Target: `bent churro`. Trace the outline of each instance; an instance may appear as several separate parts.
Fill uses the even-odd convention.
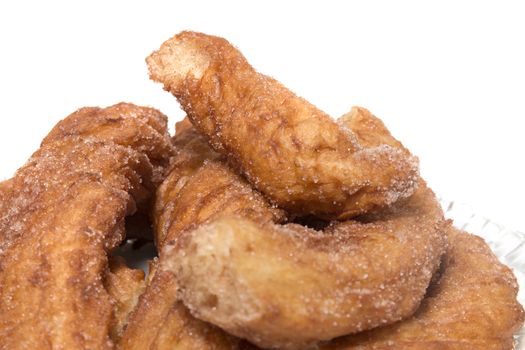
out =
[[[295,224],[280,226],[283,217],[273,214],[270,206],[206,147],[204,138],[191,129],[183,129],[174,140],[180,145],[174,164],[178,164],[158,191],[155,214],[157,241],[161,243],[161,271],[174,273],[179,283],[173,283],[172,299],[177,289],[185,303],[196,316],[260,345],[297,347],[395,321],[412,313],[422,298],[433,272],[437,268],[444,246],[442,213],[432,193],[422,184],[420,190],[408,202],[378,216],[363,217],[361,222],[349,222],[331,225],[323,234]],[[343,120],[369,129],[368,136],[379,130],[380,135],[390,143],[396,142],[373,116],[363,109],[356,109]],[[215,236],[211,227],[221,226],[226,219],[225,229]],[[198,280],[211,289],[205,292],[194,284]],[[184,245],[202,239],[207,241],[190,248]],[[200,245],[212,250],[201,256],[199,250]],[[219,270],[221,276],[231,276],[234,280],[217,280]],[[172,252],[163,246],[176,244]],[[224,257],[220,251],[231,252],[232,256]],[[371,144],[378,141],[371,138],[365,141]],[[191,261],[197,255],[205,260]],[[260,272],[256,272],[258,266],[266,266]],[[319,316],[322,308],[325,316],[324,320]],[[281,250],[285,256],[274,255]],[[154,305],[155,301],[149,300],[148,305]],[[368,291],[359,295],[358,290]],[[257,309],[250,311],[254,303]],[[317,322],[311,322],[315,314]],[[233,235],[227,238],[222,233]],[[244,250],[245,245],[253,248]],[[234,215],[233,222],[228,216]]]
[[[171,146],[166,126],[167,118],[157,111],[128,104],[120,104],[105,109],[93,108],[81,109],[59,123],[43,142],[41,147],[2,189],[2,199],[0,203],[0,338],[0,349],[42,349],[49,348],[88,349],[112,349],[110,330],[113,324],[114,310],[110,297],[102,282],[108,265],[107,254],[123,240],[125,216],[134,213],[137,207],[147,203],[156,186],[162,179],[163,167],[171,156]]]
[[[109,270],[104,279],[104,285],[108,292],[114,303],[115,314],[113,325],[110,331],[111,338],[114,342],[118,341],[122,334],[123,330],[127,325],[129,316],[136,306],[140,295],[144,292],[145,286],[145,275],[143,271],[129,268],[126,264],[124,258],[116,256],[109,259]]]
[[[256,72],[248,63],[241,53],[224,39],[193,32],[182,32],[164,43],[161,48],[147,59],[152,79],[163,83],[165,88],[175,95],[198,130],[207,136],[213,148],[225,156],[253,185],[273,202],[283,208],[300,215],[312,214],[329,219],[343,219],[388,206],[414,193],[418,183],[418,161],[409,152],[398,144],[381,143],[371,147],[361,143],[351,125],[343,127],[314,106],[291,92],[275,80]]]
[[[408,319],[386,327],[339,339],[320,347],[323,350],[355,350],[400,349],[421,350],[456,349],[460,350],[475,349],[493,350],[514,349],[513,334],[522,326],[524,318],[523,309],[516,299],[518,287],[516,280],[511,270],[498,261],[485,242],[479,237],[451,228],[448,233],[450,244],[441,267],[440,275],[430,287],[425,298],[415,314]]]
[[[240,215],[222,215],[218,218],[182,234],[173,245],[163,249],[163,267],[176,275],[180,297],[184,303],[196,317],[214,324],[261,347],[302,349],[321,341],[395,322],[411,315],[419,305],[438,265],[445,246],[444,227],[441,210],[432,192],[422,182],[417,192],[405,203],[400,203],[388,211],[355,221],[333,224],[321,232],[295,224],[279,225],[267,221],[247,218]]]
[[[251,189],[249,185],[219,160],[219,155],[212,151],[204,138],[196,132],[189,122],[186,120],[177,124],[177,133],[173,140],[177,150],[170,173],[157,191],[157,196],[153,214],[157,246],[161,249],[166,243],[174,240],[184,231],[224,213],[237,213],[247,217],[261,217],[279,222],[284,220],[283,212],[268,205],[261,195]],[[231,349],[238,344],[239,340],[227,334],[218,328],[193,317],[186,308],[177,298],[177,284],[172,273],[161,268],[156,268],[144,294],[142,295],[119,344],[119,349],[188,349],[192,348],[207,349]],[[160,261],[164,259],[161,252]]]

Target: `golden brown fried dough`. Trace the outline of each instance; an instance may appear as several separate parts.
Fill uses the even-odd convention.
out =
[[[238,213],[246,217],[261,217],[279,222],[284,219],[283,212],[270,207],[260,194],[252,190],[248,184],[218,159],[218,155],[209,148],[205,139],[195,131],[188,121],[177,124],[177,134],[174,140],[177,151],[170,174],[158,189],[154,213],[155,230],[157,245],[161,248],[165,242],[173,240],[182,232],[220,214],[227,213]],[[177,301],[177,286],[171,272],[156,270],[145,292],[141,297],[137,308],[133,314],[119,345],[120,349],[232,349],[239,341],[213,326],[192,317],[183,304]]]
[[[421,305],[412,317],[389,326],[378,328],[374,330],[336,339],[320,346],[321,350],[494,350],[513,350],[513,333],[523,325],[523,309],[516,299],[518,286],[511,270],[499,262],[490,249],[479,237],[451,228],[449,232],[449,247],[444,257],[440,271],[428,291]],[[246,343],[237,343],[225,349],[253,350],[258,348]],[[214,339],[196,349],[220,349]],[[192,315],[185,315],[188,321],[192,319]],[[177,333],[171,335],[176,338]]]
[[[235,349],[240,341],[222,331],[218,328],[208,324],[193,317],[185,307],[177,300],[175,280],[170,273],[159,271],[155,266],[145,292],[140,296],[138,305],[131,315],[129,322],[117,346],[118,349],[181,350],[191,349],[206,350],[224,350]]]
[[[244,217],[238,214],[220,216],[216,219],[181,234],[172,246],[165,246],[162,252],[162,267],[173,272],[177,278],[179,295],[195,317],[214,324],[237,336],[244,338],[262,347],[275,348],[302,349],[321,341],[395,322],[411,315],[420,304],[445,248],[444,224],[441,209],[432,193],[422,181],[417,192],[411,198],[380,214],[331,225],[322,232],[295,224],[279,225],[264,219]]]
[[[373,210],[383,208],[413,194],[418,184],[418,161],[397,142],[376,144],[372,146],[360,142],[358,125],[334,122],[330,117],[303,99],[298,97],[276,81],[255,71],[238,50],[223,39],[194,32],[182,32],[164,43],[161,48],[147,59],[152,79],[163,83],[165,88],[175,95],[197,129],[208,137],[213,148],[225,156],[250,182],[258,190],[279,206],[299,215],[313,214],[328,219],[344,219]]]
[[[412,350],[467,350],[471,349],[496,350],[513,350],[513,333],[523,325],[524,316],[522,307],[516,300],[518,285],[511,270],[498,261],[484,241],[478,237],[452,228],[449,232],[450,246],[443,260],[440,279],[432,285],[423,302],[413,317],[393,325],[360,334],[339,339],[321,347],[322,350],[377,350],[381,349]]]
[[[2,195],[3,191],[5,191],[10,185],[9,186],[10,182],[9,180],[5,180],[0,182],[0,196]]]
[[[157,184],[164,180],[166,170],[169,164],[169,160],[173,153],[173,147],[166,126],[167,118],[155,109],[143,107],[138,108],[131,104],[121,103],[104,109],[96,108],[82,108],[58,123],[43,141],[43,145],[63,138],[76,136],[83,139],[93,138],[102,140],[133,149],[142,153],[147,152],[149,161],[153,168],[152,180]],[[143,203],[141,198],[134,198],[141,200],[137,204],[148,206]],[[125,129],[121,126],[124,120],[126,124]]]
[[[380,278],[370,282],[376,285],[368,291],[379,299],[389,294],[388,303],[373,307],[372,297],[356,297],[348,304],[356,304],[366,301],[370,308],[354,306],[354,320],[374,309],[375,313],[358,321],[357,330],[369,328],[385,322],[392,322],[413,312],[428,285],[432,272],[437,267],[444,245],[443,236],[440,231],[442,220],[442,214],[431,192],[424,186],[420,189],[424,195],[414,196],[414,204],[404,204],[403,209],[397,208],[393,219],[384,218],[386,224],[382,225],[378,216],[376,225],[349,223],[333,226],[324,234],[293,225],[283,228],[294,230],[309,241],[311,246],[322,245],[333,250],[344,241],[341,236],[348,236],[354,231],[355,235],[370,236],[368,248],[373,247],[373,239],[383,240],[385,252],[388,247],[385,230],[401,231],[398,238],[394,231],[391,248],[404,247],[402,259],[398,259],[391,253],[392,260],[400,260],[399,264],[390,269],[380,270],[390,273],[382,287]],[[178,239],[182,231],[187,231],[206,221],[212,221],[230,213],[238,215],[242,220],[273,225],[279,232],[284,229],[274,224],[282,221],[282,216],[271,212],[264,200],[226,166],[207,147],[204,139],[185,123],[178,126],[178,134],[175,140],[179,147],[174,169],[158,190],[155,216],[157,241],[161,246]],[[144,336],[144,325],[148,323],[159,324],[162,319],[165,325],[158,328],[166,334],[171,322],[180,333],[182,321],[189,322],[187,310],[176,299],[177,286],[170,272],[161,267],[143,296],[122,341],[122,348],[148,348],[160,338],[157,330],[151,330]],[[395,143],[379,120],[362,109],[355,109],[342,120],[370,129],[363,143],[373,144],[379,140],[370,136],[376,133],[385,136],[385,142]],[[329,315],[320,331],[328,335],[326,340],[348,332],[348,324],[333,325],[341,320]],[[414,242],[426,249],[424,256],[415,254],[424,250],[408,249],[405,239],[411,240],[411,232],[416,232]],[[312,305],[311,310],[303,308],[307,315],[301,315],[302,327],[319,311]],[[269,310],[261,310],[265,315],[251,325],[256,328],[268,326]],[[203,341],[197,331],[192,339],[174,335],[168,342],[183,341]],[[332,278],[334,293],[344,295],[345,281],[336,281]],[[289,346],[301,345],[318,340],[314,333],[311,339],[291,340]],[[288,244],[281,247],[288,254],[294,254],[303,248]],[[268,304],[269,308],[279,309],[275,306],[289,301],[282,298],[284,294]],[[272,327],[281,328],[286,317],[278,318]],[[272,229],[268,229],[268,242],[281,244],[271,239]],[[236,327],[252,330],[249,325],[237,323]],[[400,295],[387,291],[389,287],[396,287]],[[384,251],[378,250],[379,260],[385,259]],[[338,309],[342,304],[338,301],[333,303],[333,309]],[[199,329],[213,329],[203,322]],[[336,253],[319,258],[324,261],[328,256],[335,258]],[[343,257],[348,251],[341,250],[339,256]],[[316,256],[315,250],[306,260]],[[406,277],[397,281],[399,273]],[[167,259],[161,253],[161,263]],[[255,342],[252,336],[241,334]],[[244,303],[240,302],[237,308],[242,309]],[[305,264],[305,269],[311,269],[310,264]],[[360,259],[369,259],[361,254]],[[262,265],[272,262],[271,258]],[[395,270],[398,265],[403,270]],[[278,339],[283,343],[289,340]],[[319,294],[319,298],[327,296]],[[316,263],[315,258],[310,261]],[[389,281],[393,277],[395,282]]]
[[[379,215],[362,217],[360,222],[347,222],[332,225],[323,233],[295,225],[282,226],[269,215],[260,215],[268,210],[258,202],[236,197],[240,187],[251,193],[245,183],[218,160],[206,162],[199,155],[178,151],[193,170],[198,163],[202,167],[190,180],[179,176],[180,170],[172,173],[158,192],[156,213],[158,236],[166,237],[167,227],[177,234],[161,239],[164,244],[176,240],[175,254],[161,254],[162,270],[168,269],[176,273],[179,280],[178,288],[185,303],[196,316],[262,346],[294,348],[399,320],[410,315],[419,304],[429,283],[432,273],[437,267],[445,245],[442,212],[431,191],[422,183],[420,190],[407,201]],[[343,126],[351,125],[362,132],[355,136],[364,144],[372,146],[382,143],[396,145],[396,141],[380,121],[364,109],[356,108],[341,119]],[[179,137],[195,141],[191,148],[200,150],[197,154],[208,154],[201,137],[188,128]],[[224,187],[222,179],[228,179],[229,184],[237,183],[236,187]],[[225,203],[237,210],[229,211],[224,208]],[[182,227],[188,221],[198,225]],[[207,220],[210,224],[198,227]],[[229,200],[223,200],[229,191]]]
[[[158,246],[162,247],[165,241],[173,239],[181,232],[191,226],[197,226],[212,217],[224,212],[237,213],[252,216],[261,216],[279,221],[284,220],[284,214],[281,210],[273,209],[260,194],[256,192],[242,179],[228,168],[210,148],[204,138],[186,120],[178,125],[177,135],[174,139],[174,143],[177,153],[173,160],[172,170],[157,192],[154,217]]]
[[[146,203],[158,182],[162,180],[163,166],[171,155],[165,117],[157,111],[128,104],[120,104],[106,109],[84,108],[72,114],[53,129],[40,148],[16,174],[2,194],[0,205],[0,349],[110,349],[113,345],[109,335],[113,317],[113,306],[109,294],[102,283],[108,267],[107,252],[116,247],[123,238],[125,216],[134,213],[137,204]]]
[[[132,269],[127,266],[123,257],[115,256],[110,259],[109,264],[109,272],[106,274],[104,284],[108,292],[114,303],[115,313],[114,325],[111,329],[111,337],[115,342],[119,339],[128,321],[129,315],[135,308],[138,302],[139,296],[144,292],[145,286],[145,275],[143,271],[139,269]]]

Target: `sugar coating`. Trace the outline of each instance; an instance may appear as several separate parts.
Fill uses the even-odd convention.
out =
[[[226,213],[192,230],[186,231],[162,252],[163,268],[174,273],[177,280],[180,298],[196,317],[216,325],[261,347],[299,349],[346,334],[358,332],[394,322],[412,314],[421,301],[433,274],[438,266],[445,247],[445,225],[440,208],[431,191],[422,182],[418,191],[407,201],[372,217],[332,224],[322,232],[294,224],[276,224],[272,221]]]
[[[145,206],[158,182],[162,180],[163,167],[167,164],[172,151],[166,124],[166,117],[156,111],[127,104],[119,104],[105,109],[93,108],[81,109],[59,123],[44,140],[41,147],[2,189],[0,205],[0,318],[0,347],[9,349],[46,348],[51,344],[56,348],[94,349],[111,349],[113,345],[110,337],[114,307],[102,281],[107,268],[107,254],[124,239],[124,218]]]
[[[144,331],[147,323],[156,323],[160,329],[180,329],[182,324],[196,324],[192,335],[184,334],[176,339],[191,344],[200,343],[211,333],[221,340],[219,348],[239,345],[205,323],[199,323],[187,312],[260,345],[295,348],[340,335],[390,323],[412,312],[421,299],[445,247],[442,213],[432,193],[422,183],[419,194],[404,204],[354,222],[334,223],[321,232],[295,224],[284,224],[284,218],[213,152],[207,146],[207,141],[186,123],[173,141],[178,145],[171,172],[158,190],[154,214],[158,244],[161,248],[161,270],[156,272],[123,336],[124,348],[148,347],[152,344],[171,344],[168,339],[160,339],[156,329]],[[304,328],[291,328],[287,321],[291,316],[282,311],[288,307],[296,311],[297,322]],[[228,317],[223,323],[207,316],[208,311],[219,317]],[[262,241],[242,239],[250,231]],[[204,283],[206,288],[197,288],[187,278]],[[309,274],[324,280],[313,285]],[[290,266],[290,273],[282,273],[283,266]],[[250,276],[260,276],[261,280],[249,281]],[[262,291],[257,295],[253,295],[254,286]],[[224,223],[232,214],[234,219]],[[377,280],[381,272],[384,279]]]
[[[261,217],[279,222],[285,220],[283,211],[275,208],[268,204],[261,195],[252,189],[246,181],[232,171],[208,145],[207,140],[192,127],[187,119],[177,125],[177,133],[173,140],[177,152],[172,160],[170,173],[158,189],[154,206],[153,215],[157,247],[161,249],[176,240],[181,233],[225,213],[237,213],[247,217]],[[173,274],[162,267],[156,269],[129,322],[122,336],[119,346],[123,350],[156,348],[233,350],[239,346],[240,340],[207,323],[192,316],[189,311],[178,299],[178,286]],[[161,251],[160,262],[164,263],[164,255]]]
[[[469,288],[459,288],[467,274],[463,268],[466,244],[459,243],[451,232],[453,245],[441,272],[435,273],[447,243],[445,232],[450,230],[432,193],[419,177],[417,160],[388,131],[381,121],[359,106],[335,121],[272,79],[256,72],[236,49],[223,39],[184,31],[168,41],[147,59],[151,77],[175,95],[195,126],[218,154],[183,150],[178,164],[159,192],[155,213],[158,245],[162,247],[158,270],[142,304],[147,316],[134,325],[158,324],[163,335],[150,331],[142,348],[173,347],[183,343],[189,348],[222,349],[254,349],[199,319],[209,322],[262,347],[293,349],[319,348],[344,349],[414,348],[421,349],[449,347],[510,348],[511,332],[523,322],[522,310],[516,302],[515,282],[490,271],[501,284],[503,295],[491,294],[505,301],[501,319],[501,337],[490,337],[490,327],[483,327],[483,312],[495,313],[484,305],[482,298],[470,297],[471,304],[448,309],[461,321],[447,323],[446,314],[437,315],[438,323],[412,322],[411,316],[420,305],[433,277],[433,287],[447,279],[447,268],[458,289],[469,294]],[[284,221],[268,211],[272,207],[285,208],[291,220],[298,216],[314,216],[326,219],[352,220],[332,223],[321,231]],[[158,296],[163,283],[170,285],[168,296],[178,295],[169,308]],[[465,333],[464,320],[480,326],[481,332]],[[472,255],[477,262],[489,261],[481,248]],[[425,305],[432,305],[434,295],[429,294],[418,314],[425,316]],[[404,334],[402,318],[415,327]],[[171,339],[164,338],[169,329],[181,335]],[[462,317],[466,308],[474,313],[476,318]],[[181,324],[193,325],[192,332],[185,332]],[[245,178],[236,177],[224,161]],[[247,187],[244,178],[265,197]],[[360,333],[335,340],[331,338],[356,332]],[[490,323],[498,324],[498,317],[489,317]],[[141,329],[132,326],[136,336]],[[410,339],[410,334],[422,337]]]
[[[175,95],[197,129],[206,136],[214,149],[228,158],[229,162],[259,191],[280,207],[299,215],[313,214],[328,219],[343,219],[388,206],[394,201],[409,197],[417,186],[418,162],[388,131],[380,121],[363,108],[354,108],[351,113],[361,115],[347,118],[358,120],[342,127],[327,115],[274,80],[255,71],[237,49],[223,39],[192,32],[182,32],[166,42],[147,59],[151,77],[155,80],[163,83],[165,88]],[[374,120],[366,123],[360,119]]]
[[[499,262],[485,242],[479,237],[451,228],[448,231],[449,246],[440,268],[427,292],[424,300],[414,315],[401,322],[367,332],[340,338],[318,347],[322,350],[336,350],[409,349],[514,349],[513,333],[522,325],[524,317],[523,309],[516,299],[518,286],[511,270]]]
[[[109,262],[109,272],[105,274],[104,285],[110,296],[115,301],[115,325],[110,330],[110,335],[113,340],[119,339],[122,335],[124,329],[132,312],[135,308],[138,302],[139,297],[143,292],[145,288],[145,275],[143,271],[139,269],[132,269],[127,266],[124,258],[116,256],[112,256]]]

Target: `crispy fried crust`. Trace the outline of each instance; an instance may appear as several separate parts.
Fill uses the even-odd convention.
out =
[[[181,232],[191,227],[195,227],[220,213],[241,213],[248,216],[263,216],[268,219],[280,221],[284,220],[284,211],[273,209],[260,194],[251,189],[247,182],[230,170],[210,148],[205,138],[196,131],[186,119],[178,127],[177,136],[173,139],[177,154],[174,158],[171,172],[158,189],[154,217],[158,247],[162,248],[165,241],[174,239]]]
[[[195,131],[188,121],[177,124],[177,134],[174,140],[177,151],[170,174],[158,189],[153,218],[155,223],[156,240],[159,247],[176,238],[180,233],[222,213],[238,213],[246,217],[262,217],[279,222],[284,220],[283,212],[273,208],[241,178],[220,161],[218,155],[209,148],[205,139]],[[156,271],[144,294],[143,294],[119,345],[120,349],[232,349],[239,341],[221,331],[217,328],[192,317],[184,306],[177,299],[177,286],[171,272],[161,270]]]
[[[162,165],[167,163],[171,153],[165,117],[156,111],[127,104],[120,104],[106,109],[86,108],[79,110],[57,125],[43,142],[41,147],[16,174],[2,194],[0,211],[0,348],[5,349],[109,349],[113,345],[109,335],[113,317],[113,308],[110,297],[103,285],[103,278],[107,269],[107,253],[123,239],[124,217],[134,212],[138,204],[147,202],[156,185],[162,178]]]
[[[153,274],[145,292],[140,296],[138,305],[130,317],[129,322],[117,346],[118,349],[183,350],[189,349],[202,350],[221,350],[238,349],[239,340],[227,334],[220,329],[194,318],[184,306],[177,300],[175,278],[169,273],[157,270]]]
[[[173,171],[158,191],[156,211],[157,235],[163,237],[160,249],[168,242],[175,240],[178,247],[161,257],[165,268],[177,274],[182,299],[195,315],[262,346],[298,347],[399,320],[411,314],[420,303],[445,246],[442,213],[431,191],[422,183],[420,190],[409,201],[379,215],[362,218],[362,222],[350,222],[332,225],[324,234],[296,225],[281,226],[275,216],[262,214],[268,210],[258,196],[251,199],[252,190],[212,154],[213,161],[203,161],[203,155],[210,155],[203,138],[186,125],[178,137],[188,146],[179,150],[180,164],[189,164]],[[350,126],[361,132],[355,135],[360,143],[369,146],[380,144],[399,145],[380,121],[364,109],[356,108],[341,118],[342,127]],[[165,234],[170,228],[175,234],[167,239]],[[188,174],[188,168],[194,176],[186,178],[180,174]],[[322,314],[324,318],[316,316],[316,321],[312,323],[312,315]],[[200,247],[210,250],[200,255]],[[197,226],[206,221],[211,222],[208,226]],[[258,266],[267,266],[259,273]]]
[[[3,198],[3,192],[10,186],[10,182],[9,180],[5,180],[0,182],[0,199]]]
[[[321,350],[483,350],[509,350],[514,348],[513,335],[523,324],[524,316],[523,309],[516,299],[518,287],[516,280],[510,269],[500,263],[483,240],[476,236],[452,228],[448,231],[449,246],[443,259],[442,264],[421,305],[413,316],[392,325],[330,341],[320,346]],[[233,343],[228,347],[220,347],[215,338],[197,347],[186,346],[187,349],[230,349],[257,350],[256,346],[244,342]],[[193,317],[186,313],[181,313],[180,318],[189,324]],[[172,334],[172,345],[177,343],[176,339],[181,330],[176,330]],[[171,333],[166,329],[162,329],[162,333]],[[186,333],[185,337],[194,337]]]
[[[266,220],[226,214],[196,228],[182,233],[172,246],[166,246],[163,251],[163,268],[171,271],[176,275],[180,297],[195,317],[214,324],[237,336],[244,338],[262,347],[275,348],[302,349],[321,341],[391,323],[410,316],[420,304],[445,248],[444,223],[441,210],[432,192],[422,182],[417,192],[407,201],[381,214],[355,221],[336,223],[321,232],[294,224],[280,225]]]
[[[220,161],[220,156],[210,148],[205,138],[196,131],[188,120],[184,118],[183,122],[177,123],[177,135],[172,139],[177,154],[173,157],[169,175],[160,186],[156,194],[157,198],[154,207],[153,217],[157,246],[162,247],[165,239],[169,232],[174,236],[191,225],[197,225],[216,213],[224,210],[229,204],[229,196],[237,196],[242,197],[243,201],[234,201],[235,208],[226,209],[230,211],[241,210],[249,210],[254,206],[268,207],[267,203],[260,195],[249,188],[249,186]],[[207,177],[210,171],[204,171],[203,168],[221,168],[226,175],[220,176],[216,179]],[[279,210],[268,211],[278,220],[282,220],[283,212]],[[244,199],[249,196],[253,196],[256,204]],[[199,211],[194,211],[194,206],[199,207]],[[202,193],[210,193],[207,197]],[[210,175],[214,176],[213,170]],[[186,184],[191,181],[191,185]]]
[[[440,272],[441,276],[434,283],[421,306],[413,317],[390,326],[367,332],[334,340],[321,346],[324,349],[418,349],[512,349],[512,333],[523,323],[523,315],[521,307],[516,300],[516,282],[510,271],[498,262],[485,244],[476,236],[450,231],[451,242]],[[135,324],[143,327],[135,327],[135,344],[126,348],[135,349],[147,348],[156,349],[255,349],[256,347],[230,337],[204,322],[194,319],[182,305],[176,302],[175,292],[177,287],[168,272],[163,272],[162,277],[154,284],[157,288],[152,289],[143,296],[145,304],[155,305],[148,309],[143,309],[137,314],[153,316]],[[153,340],[141,343],[139,333],[154,333]],[[159,329],[146,328],[148,324],[157,324]],[[158,315],[154,312],[167,310],[165,314]],[[494,303],[487,303],[486,300],[498,300]],[[168,200],[170,196],[165,196],[163,201]],[[376,216],[368,220],[378,220]]]
[[[144,292],[145,286],[145,275],[143,270],[129,268],[122,257],[116,256],[110,259],[109,264],[109,272],[105,275],[104,284],[114,304],[115,314],[114,324],[111,328],[110,335],[113,341],[116,342],[122,334],[123,330],[127,324],[129,316],[136,306],[140,295]]]
[[[256,72],[247,62],[240,52],[223,39],[194,32],[182,32],[166,42],[147,59],[152,79],[163,83],[165,88],[175,95],[196,127],[208,137],[214,149],[227,157],[230,163],[243,173],[253,186],[281,207],[297,214],[313,214],[329,219],[343,219],[387,206],[414,193],[418,182],[418,161],[399,143],[383,143],[370,146],[359,139],[360,130],[351,124],[343,126],[303,99],[298,97],[275,80]]]
[[[516,299],[518,288],[516,280],[511,270],[499,262],[485,242],[481,238],[452,228],[449,232],[450,246],[443,260],[440,279],[431,286],[425,299],[413,317],[393,325],[354,336],[344,337],[321,347],[322,350],[384,350],[388,349],[411,350],[464,350],[473,349],[496,350],[513,350],[513,333],[522,326],[524,318],[523,309]]]
[[[224,261],[214,261],[212,265],[200,262],[190,265],[210,269],[210,274],[203,276],[196,268],[193,272],[196,278],[223,290],[221,305],[227,299],[235,306],[228,310],[215,307],[220,314],[231,313],[230,325],[225,321],[204,317],[200,312],[205,310],[184,298],[186,285],[177,286],[174,281],[166,282],[172,275],[164,268],[158,272],[142,299],[122,341],[124,349],[140,341],[140,347],[147,347],[158,338],[156,329],[150,332],[151,339],[147,342],[142,325],[156,321],[146,318],[151,314],[162,320],[175,300],[176,289],[183,291],[183,298],[200,317],[213,322],[233,333],[263,345],[298,346],[395,321],[412,313],[420,301],[443,252],[442,214],[432,193],[423,184],[418,194],[407,203],[380,217],[369,218],[375,224],[362,224],[350,222],[333,226],[324,234],[293,225],[281,226],[282,214],[270,208],[263,198],[255,192],[206,148],[206,140],[186,125],[182,125],[175,141],[180,146],[174,169],[158,190],[155,219],[160,250],[167,243],[177,241],[182,232],[186,231],[185,237],[193,237],[192,229],[207,221],[220,224],[223,215],[233,214],[240,219],[240,226],[232,225],[232,230],[260,225],[255,232],[269,246],[280,247],[288,255],[304,255],[299,260],[305,262],[303,269],[292,266],[294,258],[283,258],[277,266],[288,262],[289,272],[281,274],[273,262],[280,259],[270,253],[257,255],[252,265],[246,255],[234,253],[244,262],[234,261],[235,266],[247,265],[247,270],[239,272],[240,278],[250,283],[249,288],[262,281],[245,279],[244,273],[250,275],[250,266],[266,265],[268,274],[253,273],[265,281],[260,284],[261,296],[269,308],[262,308],[246,322],[240,322],[240,315],[254,301],[246,299],[241,300],[246,290],[230,285],[224,285],[213,279],[213,272],[221,269],[227,276],[231,272]],[[371,129],[369,135],[382,126],[374,116],[356,110],[343,121]],[[352,266],[372,260],[366,267],[384,274],[374,280],[364,277],[364,271],[341,268],[336,272],[331,265]],[[325,297],[332,302],[331,309],[325,308],[326,320],[316,319],[314,331],[310,318],[319,313],[322,306],[314,301]],[[284,283],[293,273],[309,275],[303,290],[288,287],[296,283]],[[272,280],[283,287],[270,294],[265,280]],[[368,289],[369,296],[362,296],[345,289]],[[177,302],[178,317],[186,317],[187,311]],[[304,294],[301,300],[290,303],[295,292]],[[376,258],[370,258],[360,251],[376,252]],[[310,310],[304,314],[293,314],[293,309]],[[421,250],[408,248],[407,242],[413,242]],[[312,267],[324,263],[324,267],[312,272]],[[161,254],[161,262],[172,259]],[[325,289],[317,287],[321,281],[325,282]],[[349,251],[358,252],[352,257],[347,257]],[[181,255],[192,249],[179,249]],[[342,295],[349,295],[346,301],[340,300]],[[283,333],[294,334],[289,340]],[[373,300],[389,301],[379,304]],[[382,268],[388,261],[390,268]],[[371,139],[366,141],[371,144],[377,140]],[[245,244],[240,238],[236,243]],[[275,317],[276,312],[283,314]],[[177,319],[169,322],[181,322]]]
[[[166,170],[174,150],[166,127],[167,117],[155,109],[144,107],[138,107],[131,104],[121,103],[104,109],[88,107],[80,109],[57,124],[43,141],[42,145],[66,138],[75,136],[82,139],[87,139],[91,138],[114,144],[120,145],[148,155],[148,159],[153,169],[151,180],[157,185],[164,179]],[[136,201],[141,198],[137,196]]]

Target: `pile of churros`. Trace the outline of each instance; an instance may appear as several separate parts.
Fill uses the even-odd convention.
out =
[[[419,174],[418,159],[392,136],[381,120],[359,106],[335,120],[270,77],[257,72],[234,46],[224,39],[195,32],[183,32],[174,36],[147,58],[151,78],[175,96],[188,117],[177,124],[174,137],[168,134],[167,117],[155,109],[122,103],[106,108],[81,108],[54,126],[37,150],[13,178],[0,183],[0,349],[333,349],[514,349],[513,334],[523,325],[524,313],[516,298],[518,286],[512,271],[500,263],[481,238],[454,228],[445,218],[436,197]],[[159,255],[149,263],[149,274],[129,268],[114,252],[137,228],[152,225],[153,238]]]

